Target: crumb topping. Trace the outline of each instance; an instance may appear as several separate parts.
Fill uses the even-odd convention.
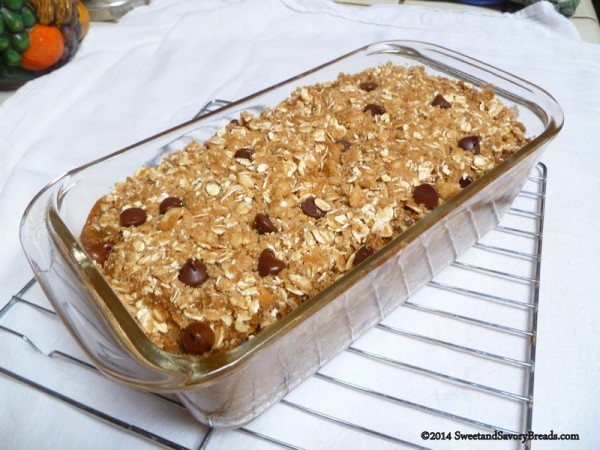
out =
[[[354,75],[342,74],[334,81],[297,89],[287,100],[255,117],[246,111],[204,143],[195,142],[169,155],[156,167],[143,167],[95,204],[82,231],[81,241],[133,316],[155,344],[169,352],[184,353],[200,348],[202,354],[221,353],[248,340],[340,277],[440,204],[471,183],[525,144],[524,128],[490,88],[478,89],[468,83],[427,75],[422,67],[403,68],[389,63]]]

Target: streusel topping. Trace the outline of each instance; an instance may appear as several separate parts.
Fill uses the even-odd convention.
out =
[[[82,232],[81,241],[138,323],[155,343],[169,352],[206,354],[223,352],[244,342],[335,281],[430,211],[468,185],[526,143],[523,126],[515,119],[513,112],[497,99],[491,88],[480,90],[465,82],[427,75],[422,67],[401,68],[390,63],[353,75],[341,74],[335,81],[297,89],[290,98],[256,116],[246,112],[204,143],[195,142],[167,156],[157,167],[143,167],[96,203]]]

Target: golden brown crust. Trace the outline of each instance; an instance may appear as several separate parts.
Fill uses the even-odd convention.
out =
[[[479,90],[466,83],[427,76],[422,67],[404,68],[388,64],[353,75],[341,75],[334,82],[297,89],[289,99],[255,117],[243,112],[238,122],[229,124],[204,144],[194,143],[168,156],[158,167],[142,168],[94,206],[81,236],[84,245],[111,240],[115,245],[103,268],[104,274],[154,343],[171,352],[181,352],[180,331],[193,321],[207,322],[215,333],[214,354],[239,345],[326,287],[352,267],[356,252],[365,245],[378,249],[429,211],[413,199],[414,188],[422,184],[433,184],[442,202],[461,190],[460,179],[474,180],[525,143],[524,129],[490,89]],[[178,279],[179,270],[190,257],[199,259],[207,266],[208,280],[199,287],[190,287]],[[275,275],[259,276],[258,258],[267,247],[287,266]],[[122,227],[118,215],[129,206],[143,208],[149,217],[139,227]],[[277,231],[259,234],[254,225],[256,213],[266,213]],[[159,205],[165,197],[181,197],[186,205],[159,214]],[[457,142],[467,136],[477,136],[480,153],[462,149]],[[313,196],[313,205],[322,218],[308,216],[302,202]],[[452,106],[444,108],[430,104],[438,93]],[[254,153],[240,152],[246,157],[233,157],[238,149],[250,149]]]

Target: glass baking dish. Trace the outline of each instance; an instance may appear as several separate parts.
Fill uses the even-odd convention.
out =
[[[307,72],[69,172],[51,183],[34,198],[25,212],[21,226],[21,242],[38,281],[67,328],[95,365],[108,376],[139,389],[175,393],[198,420],[211,426],[238,427],[250,421],[311,375],[435,276],[499,222],[540,157],[545,146],[562,128],[563,116],[560,107],[548,93],[530,83],[459,53],[427,43],[411,41],[389,41],[367,46]],[[297,87],[335,79],[339,72],[354,73],[388,61],[401,65],[424,65],[428,74],[468,81],[476,86],[492,85],[499,98],[518,112],[520,121],[525,125],[530,142],[510,157],[405,231],[364,263],[353,269],[329,287],[242,345],[221,355],[203,358],[167,353],[153,344],[131,316],[82,248],[77,238],[95,201],[141,166],[155,165],[168,153],[182,148],[192,140],[204,141],[243,111],[259,112],[266,106],[275,106]]]

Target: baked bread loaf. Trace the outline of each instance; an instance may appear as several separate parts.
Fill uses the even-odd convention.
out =
[[[400,67],[389,63],[353,75],[341,74],[335,81],[297,89],[288,99],[256,116],[245,112],[203,143],[194,142],[168,156],[156,167],[143,167],[95,204],[82,231],[81,242],[132,315],[155,344],[169,352],[205,355],[223,352],[249,339],[310,298],[372,254],[418,220],[527,143],[524,127],[488,86],[481,90],[465,82],[427,75],[422,67]]]

